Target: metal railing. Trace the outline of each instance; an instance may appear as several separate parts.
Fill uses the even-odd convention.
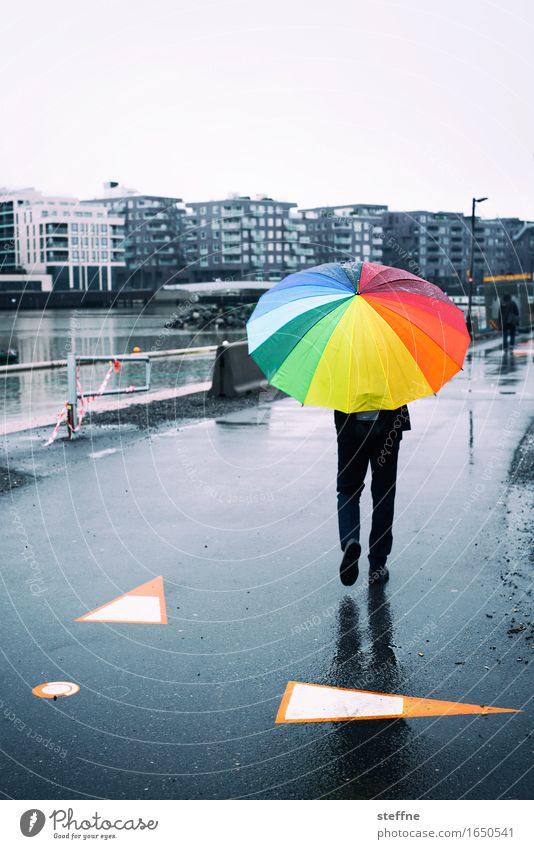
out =
[[[145,354],[120,355],[116,356],[82,356],[72,352],[67,355],[67,423],[69,436],[71,439],[79,428],[78,407],[78,401],[84,402],[85,398],[90,398],[150,391],[151,362],[149,356]],[[107,383],[114,367],[119,371],[121,362],[145,362],[145,383],[140,386],[131,385],[125,388],[106,389]],[[79,373],[79,368],[83,365],[92,365],[101,362],[105,362],[109,364],[108,372],[101,386],[97,392],[83,391]]]
[[[19,373],[43,370],[50,370],[67,367],[68,363],[68,359],[57,359],[59,360],[15,363],[0,366],[0,376],[7,376]],[[165,349],[145,352],[143,356],[153,359],[166,358],[196,356],[201,356],[205,354],[214,353],[217,349],[216,345],[202,346],[204,347],[171,349]],[[102,361],[110,361],[116,358],[112,355],[108,355],[101,357]],[[92,361],[95,359],[89,356],[88,361]]]

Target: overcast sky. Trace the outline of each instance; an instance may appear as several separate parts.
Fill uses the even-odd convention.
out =
[[[392,209],[444,209],[468,211],[472,194],[491,198],[480,211],[486,215],[534,217],[533,7],[529,0],[396,0],[149,0],[81,0],[65,2],[27,0],[6,7],[1,20],[2,114],[0,185],[39,187],[43,192],[89,197],[99,195],[104,180],[113,179],[144,192],[179,196],[188,201],[224,197],[230,192],[264,193],[305,206],[354,202],[387,203]]]

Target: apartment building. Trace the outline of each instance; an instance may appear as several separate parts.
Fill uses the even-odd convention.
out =
[[[359,260],[381,263],[383,254],[382,216],[387,212],[387,205],[351,204],[344,206],[328,206],[299,209],[299,218],[305,225],[305,231],[310,239],[309,244],[313,250],[313,265],[336,261]]]
[[[248,195],[224,199],[189,203],[190,212],[187,218],[187,260],[189,280],[240,279],[276,280],[299,268],[314,264],[314,254],[305,224],[299,216],[292,213],[297,204],[279,201],[263,196],[252,198]]]
[[[424,210],[404,212],[386,212],[383,217],[383,263],[405,269],[434,283],[451,294],[463,293],[466,284],[469,259],[470,232],[468,219],[460,213],[450,212],[432,212]]]
[[[118,277],[120,288],[156,290],[165,284],[178,282],[186,276],[186,259],[185,226],[186,208],[181,198],[166,196],[141,194],[137,191],[125,188],[116,182],[111,181],[104,184],[104,193],[102,197],[84,202],[91,205],[97,204],[106,208],[111,214],[120,216],[124,221],[124,256],[125,266]]]
[[[35,288],[45,290],[111,290],[116,287],[118,271],[124,267],[123,218],[113,215],[101,204],[86,205],[73,198],[47,197],[32,188],[14,191],[0,190],[0,288],[11,289]]]

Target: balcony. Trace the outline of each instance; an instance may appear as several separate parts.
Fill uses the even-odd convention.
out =
[[[241,229],[241,223],[231,223],[223,221],[221,226],[223,231],[231,231],[229,230],[240,231]]]

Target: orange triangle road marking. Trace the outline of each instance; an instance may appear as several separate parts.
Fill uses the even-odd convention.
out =
[[[276,717],[276,723],[330,722],[352,720],[388,719],[406,717],[437,716],[459,714],[516,713],[520,710],[447,701],[373,692],[290,681],[287,686]]]
[[[167,619],[163,580],[163,577],[159,576],[143,584],[91,611],[74,620],[80,622],[101,622],[139,624],[167,624]]]

